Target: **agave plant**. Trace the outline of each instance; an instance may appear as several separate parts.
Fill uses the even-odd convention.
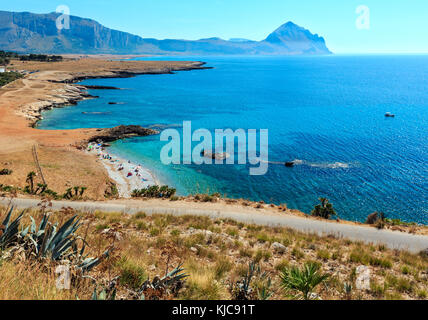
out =
[[[291,291],[298,292],[305,300],[309,300],[314,289],[320,284],[326,281],[329,276],[320,272],[318,264],[312,263],[306,263],[301,270],[297,267],[285,268],[282,272],[281,276],[282,284],[283,289],[287,292]]]
[[[85,257],[83,260],[79,258],[80,262],[76,267],[83,272],[87,272],[91,270],[97,266],[103,261],[110,256],[110,249],[108,249],[104,251],[104,252],[101,256],[96,258],[92,257],[88,258],[89,257]],[[82,257],[84,250],[85,246],[83,246],[80,253],[79,257]]]
[[[95,258],[88,258],[84,253],[86,246],[84,241],[80,250],[79,251],[77,241],[82,239],[76,235],[76,232],[81,225],[80,219],[77,219],[77,215],[75,215],[65,222],[62,226],[58,228],[58,224],[51,224],[49,221],[49,215],[45,213],[38,228],[37,227],[34,219],[30,217],[32,221],[29,232],[27,237],[30,241],[30,250],[32,250],[36,256],[44,258],[48,257],[54,261],[65,260],[75,261],[77,268],[85,272],[91,270],[109,256],[110,250],[106,250],[101,257]]]
[[[246,274],[241,280],[231,284],[229,290],[232,296],[232,300],[266,300],[270,299],[273,294],[270,289],[271,285],[271,281],[268,277],[268,273],[262,272],[260,266],[252,261],[249,265],[248,270]]]
[[[141,288],[136,293],[137,297],[142,300],[158,300],[171,295],[177,296],[178,292],[184,287],[185,279],[189,276],[183,272],[182,264],[175,268],[175,269],[168,273],[163,277],[156,276],[152,281],[148,280],[144,282]]]
[[[12,206],[7,212],[6,216],[4,220],[0,226],[0,249],[4,249],[18,242],[20,238],[24,237],[28,231],[28,229],[21,232],[19,232],[19,228],[20,222],[23,216],[25,211],[22,212],[15,220],[11,221],[11,217],[14,210]]]
[[[99,286],[97,282],[94,278],[86,276],[83,276],[90,279],[94,282],[95,286],[93,293],[91,297],[91,300],[116,300],[117,290],[117,285],[119,277],[117,277],[107,283],[107,285],[102,285],[100,290],[98,291]]]
[[[37,227],[35,220],[31,216],[30,218],[32,222],[27,237],[29,241],[29,249],[38,257],[45,257],[49,256],[54,261],[68,259],[70,255],[76,254],[72,250],[77,240],[75,233],[80,226],[80,219],[76,220],[77,216],[76,215],[67,221],[58,230],[58,224],[53,224],[49,223],[49,214],[44,214],[39,226]]]

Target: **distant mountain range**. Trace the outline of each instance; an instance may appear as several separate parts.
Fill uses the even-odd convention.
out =
[[[327,47],[324,38],[317,35],[291,22],[282,25],[262,41],[253,41],[245,39],[235,39],[225,40],[218,38],[201,39],[196,41],[186,40],[174,40],[170,39],[160,40],[149,38],[144,38],[128,33],[110,29],[93,20],[74,16],[70,16],[70,29],[57,30],[56,23],[59,13],[37,14],[25,12],[21,13],[0,11],[0,50],[34,53],[61,54],[66,53],[89,54],[171,54],[196,55],[222,55],[226,54],[243,55],[298,55],[327,54],[331,53]]]

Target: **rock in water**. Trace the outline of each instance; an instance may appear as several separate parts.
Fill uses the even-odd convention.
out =
[[[214,160],[224,160],[229,158],[230,156],[229,154],[225,152],[219,153],[214,153],[206,151],[203,151],[202,154],[203,157],[210,158]]]

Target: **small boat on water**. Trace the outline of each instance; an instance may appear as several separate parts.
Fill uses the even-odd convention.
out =
[[[392,112],[388,112],[385,114],[385,118],[386,117],[394,118],[395,116],[395,114],[390,113]]]
[[[287,167],[294,167],[295,164],[294,161],[289,161],[291,162],[286,162],[285,165]]]

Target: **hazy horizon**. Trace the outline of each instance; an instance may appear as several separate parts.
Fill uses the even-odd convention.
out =
[[[110,28],[138,35],[144,38],[196,40],[206,38],[217,37],[227,40],[234,38],[241,38],[258,41],[262,40],[282,24],[291,21],[325,38],[328,48],[335,54],[428,54],[428,20],[426,16],[428,9],[428,2],[421,0],[414,0],[410,6],[405,0],[391,2],[384,0],[349,1],[327,0],[320,3],[314,0],[310,0],[300,3],[293,1],[268,0],[263,2],[248,3],[242,0],[229,1],[219,0],[201,5],[195,0],[188,0],[180,3],[169,0],[162,0],[155,3],[143,0],[124,0],[119,3],[111,3],[107,5],[101,0],[86,1],[80,0],[71,0],[62,3],[51,0],[47,0],[42,3],[26,0],[20,0],[19,3],[1,3],[0,10],[6,11],[42,13],[54,12],[59,5],[69,6],[71,15],[93,19]]]

